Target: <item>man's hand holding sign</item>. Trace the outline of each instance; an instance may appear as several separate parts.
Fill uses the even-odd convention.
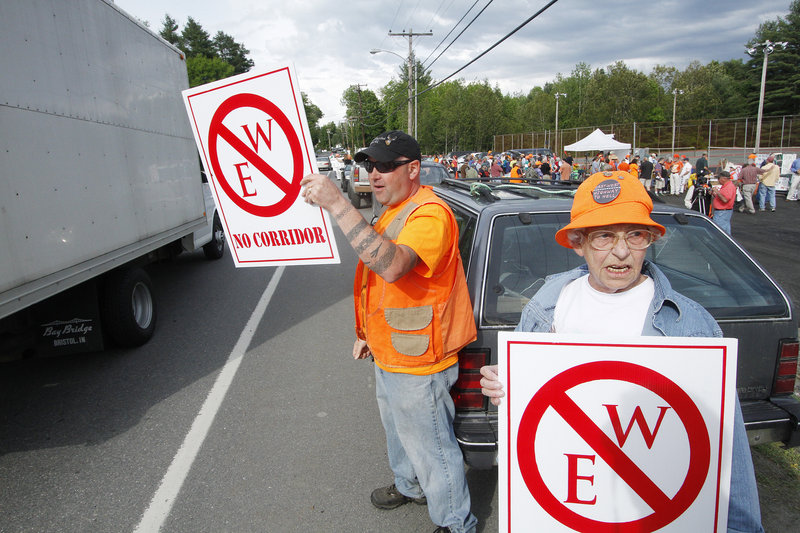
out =
[[[674,291],[662,271],[645,259],[648,247],[664,234],[665,229],[650,218],[652,202],[640,182],[623,171],[592,174],[576,191],[569,224],[557,232],[556,241],[584,258],[587,264],[568,272],[551,276],[524,309],[516,333],[499,335],[499,366],[482,367],[481,386],[494,405],[501,405],[500,424],[501,525],[502,530],[535,522],[544,530],[615,531],[718,531],[727,524],[728,531],[761,531],[759,504],[751,458],[735,387],[736,340],[721,340],[721,328],[700,305]]]

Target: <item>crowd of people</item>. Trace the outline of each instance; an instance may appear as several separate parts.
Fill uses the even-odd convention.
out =
[[[536,179],[568,181],[578,179],[582,173],[579,167],[571,156],[560,158],[555,156],[527,154],[523,156],[512,151],[495,154],[491,150],[485,154],[472,154],[465,156],[461,162],[454,156],[449,158],[442,155],[435,155],[433,160],[442,164],[448,168],[457,179],[485,180],[489,181],[507,177],[513,183]]]

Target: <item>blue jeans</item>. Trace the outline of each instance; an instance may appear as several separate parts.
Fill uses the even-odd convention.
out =
[[[714,210],[713,215],[713,219],[715,223],[729,235],[731,235],[731,226],[732,208],[727,210]]]
[[[764,532],[761,523],[760,506],[751,453],[744,425],[740,404],[737,396],[735,403],[733,442],[732,452],[730,494],[729,503],[727,529],[728,533],[750,532],[759,533]]]
[[[767,187],[762,182],[759,186],[757,196],[758,194],[758,202],[760,210],[764,210],[767,199],[771,208],[775,210],[776,204],[775,187]]]
[[[386,434],[389,463],[394,475],[396,488],[404,495],[416,498],[425,495],[430,516],[435,525],[449,527],[452,532],[474,532],[478,520],[471,512],[471,501],[464,470],[463,457],[453,432],[454,407],[449,391],[458,376],[458,364],[437,373],[424,376],[387,372],[375,365],[376,395],[382,421]]]

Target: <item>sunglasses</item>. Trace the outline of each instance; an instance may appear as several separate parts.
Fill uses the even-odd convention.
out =
[[[374,162],[366,160],[361,164],[369,174],[375,169],[380,173],[389,173],[406,164],[410,163],[415,160],[405,160],[385,162]]]

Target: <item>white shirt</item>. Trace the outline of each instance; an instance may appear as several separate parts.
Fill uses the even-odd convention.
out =
[[[604,293],[593,288],[589,283],[589,274],[568,283],[562,290],[556,303],[553,328],[555,332],[566,333],[635,336],[640,336],[644,327],[646,316],[654,295],[654,281],[648,277],[640,284],[626,291],[614,293]]]

